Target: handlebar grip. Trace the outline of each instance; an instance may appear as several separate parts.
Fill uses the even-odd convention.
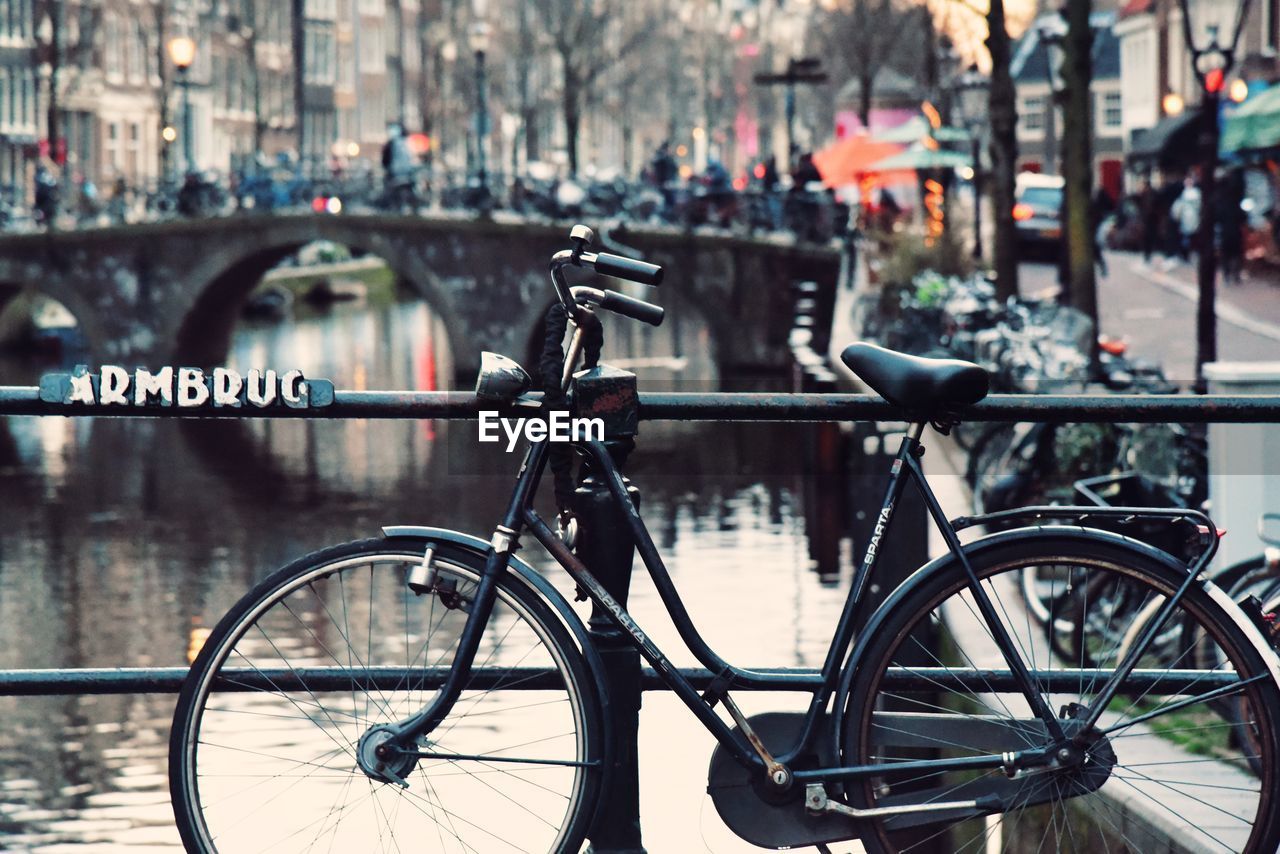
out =
[[[665,311],[662,307],[609,290],[603,290],[604,297],[599,304],[601,308],[641,321],[654,326],[660,326],[664,318]]]
[[[596,272],[617,278],[655,287],[661,283],[664,272],[661,266],[621,256],[605,253],[598,253],[594,264]]]

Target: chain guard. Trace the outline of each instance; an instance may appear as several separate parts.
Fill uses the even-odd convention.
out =
[[[833,814],[813,816],[806,812],[803,786],[797,785],[781,796],[766,783],[760,770],[744,769],[722,745],[717,745],[711,760],[707,790],[723,822],[740,838],[755,845],[768,848],[798,847],[845,841],[858,838],[857,823],[849,817]],[[784,750],[798,743],[804,721],[803,713],[772,712],[748,717],[749,723],[767,746],[774,750]],[[820,755],[829,766],[835,753],[820,735],[818,747],[812,755],[802,755],[792,766],[798,769],[818,767]],[[819,726],[819,734],[831,728]]]

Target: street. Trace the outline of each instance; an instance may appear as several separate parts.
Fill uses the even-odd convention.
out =
[[[1127,339],[1132,357],[1161,361],[1169,378],[1186,387],[1194,380],[1196,342],[1195,329],[1196,291],[1194,266],[1183,264],[1165,273],[1160,265],[1148,270],[1141,267],[1141,255],[1124,252],[1106,252],[1108,275],[1098,277],[1101,334]],[[1238,286],[1219,286],[1217,295],[1219,361],[1280,359],[1280,276],[1267,280],[1257,275]],[[1023,263],[1020,269],[1022,294],[1028,296],[1057,287],[1056,268],[1051,264]]]

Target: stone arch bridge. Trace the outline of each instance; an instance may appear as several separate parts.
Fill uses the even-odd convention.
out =
[[[444,321],[458,374],[473,372],[484,348],[523,357],[542,310],[552,300],[546,265],[554,251],[566,247],[569,224],[452,217],[299,214],[279,216],[239,216],[62,232],[0,236],[0,301],[27,289],[57,299],[77,318],[94,363],[218,365],[224,362],[242,303],[267,271],[308,242],[326,240],[381,257],[397,275],[417,289]],[[839,267],[838,252],[828,247],[799,245],[779,239],[763,240],[662,230],[628,229],[625,244],[668,269],[664,286],[644,296],[662,304],[665,293],[679,289],[682,300],[700,310],[710,328],[717,361],[725,368],[778,367],[787,364],[792,281],[815,280],[823,293],[833,294]]]

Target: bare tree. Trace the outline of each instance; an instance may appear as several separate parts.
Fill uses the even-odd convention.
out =
[[[836,79],[855,79],[859,86],[859,99],[856,110],[863,127],[868,127],[875,81],[880,70],[888,65],[909,23],[918,17],[911,12],[918,3],[902,0],[840,0],[828,10],[816,13],[810,28],[814,41],[823,47],[822,56],[831,60]]]
[[[226,24],[229,32],[236,34],[240,38],[247,70],[253,116],[252,148],[255,156],[261,155],[264,148],[264,138],[267,127],[267,119],[262,108],[262,95],[261,72],[258,53],[258,38],[261,26],[258,0],[241,0],[241,14],[229,13]]]
[[[599,0],[592,2],[577,0],[534,0],[531,4],[548,36],[551,47],[559,61],[561,78],[560,101],[566,136],[566,145],[570,171],[576,175],[579,168],[579,139],[585,109],[592,95],[592,90],[607,69],[631,51],[647,37],[649,24],[643,11],[624,0]]]

